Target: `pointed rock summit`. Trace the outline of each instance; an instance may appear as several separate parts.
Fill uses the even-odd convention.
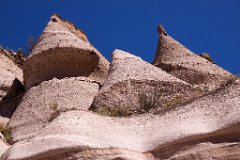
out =
[[[153,64],[158,67],[162,69],[176,77],[189,83],[193,85],[197,85],[208,90],[212,90],[218,87],[223,83],[233,77],[233,75],[227,71],[218,66],[206,59],[192,52],[184,46],[167,34],[162,25],[158,25],[159,39],[157,51]]]
[[[33,50],[30,56],[25,63],[23,68],[25,84],[27,89],[21,101],[11,119],[9,123],[9,127],[11,130],[13,143],[30,137],[36,134],[36,132],[57,117],[61,113],[70,110],[88,110],[92,103],[94,98],[99,90],[99,83],[101,84],[105,79],[107,75],[109,67],[109,62],[90,44],[85,35],[72,24],[70,22],[64,21],[58,16],[54,15],[43,32],[37,44]]]
[[[93,47],[88,40],[85,34],[74,25],[67,21],[63,21],[60,16],[53,15],[47,25],[39,39],[37,43],[23,67],[25,85],[27,89],[40,83],[44,81],[52,79],[55,77],[60,79],[66,77],[77,77],[81,76],[90,78],[100,83],[102,83],[107,75],[109,67],[109,63],[96,48]]]
[[[135,112],[147,112],[155,108],[161,109],[172,106],[178,101],[184,101],[189,98],[189,96],[197,93],[195,89],[193,89],[191,85],[177,78],[172,76],[164,71],[142,60],[142,59],[131,54],[120,50],[115,50],[113,53],[113,58],[108,77],[102,88],[100,89],[99,93],[95,98],[91,109],[98,111],[105,107],[110,110],[121,110],[118,112],[125,111],[129,111],[129,113]]]

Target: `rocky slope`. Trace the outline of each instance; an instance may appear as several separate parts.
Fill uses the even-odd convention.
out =
[[[0,129],[4,131],[3,142],[0,138],[0,160],[84,160],[88,159],[105,160],[160,160],[164,159],[175,160],[191,159],[195,160],[208,159],[222,160],[227,159],[240,159],[240,83],[240,79],[187,49],[168,35],[160,25],[159,29],[160,39],[157,54],[153,65],[127,52],[115,49],[111,65],[90,43],[85,34],[70,22],[62,20],[60,16],[53,15],[43,32],[37,44],[23,66],[25,91],[23,95],[15,97],[10,96],[16,85],[8,85],[13,89],[8,91],[9,99],[3,101],[1,108],[10,113],[10,106],[18,106],[13,115],[9,114],[10,122],[4,118],[0,119],[4,122]],[[21,69],[12,75],[12,78],[22,72]],[[6,133],[11,133],[11,140],[7,139]],[[6,62],[5,57],[1,57],[1,61]],[[12,146],[8,145],[4,141],[11,142]],[[13,59],[7,63],[13,63]]]

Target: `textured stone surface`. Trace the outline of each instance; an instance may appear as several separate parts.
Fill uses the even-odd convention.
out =
[[[21,101],[23,94],[19,95],[16,97],[2,101],[0,103],[0,116],[8,118],[12,118],[11,117],[15,111]]]
[[[0,139],[0,158],[1,156],[9,147],[6,143],[3,142],[1,138]]]
[[[160,25],[158,29],[159,31],[159,40],[156,54],[155,59],[153,63],[154,65],[163,69],[174,76],[187,82],[194,85],[198,85],[205,89],[212,90],[218,88],[221,84],[226,82],[230,78],[233,76],[232,74],[218,66],[203,58],[195,54],[188,49],[170,36],[164,33],[164,30]]]
[[[132,112],[136,110],[140,110],[142,104],[140,102],[142,99],[154,102],[156,107],[163,108],[170,107],[170,101],[173,105],[176,99],[184,101],[200,93],[200,90],[195,89],[194,90],[192,86],[185,82],[172,76],[164,71],[144,61],[140,58],[123,51],[119,50],[115,50],[113,53],[113,58],[108,77],[106,81],[98,94],[95,99],[91,109],[95,110],[102,107],[114,108],[114,107],[130,109]]]
[[[111,148],[103,149],[97,149],[81,148],[80,150],[72,151],[56,155],[51,156],[51,153],[44,153],[44,155],[39,155],[38,158],[40,160],[158,160],[157,158],[153,158],[155,157],[150,153],[143,153],[131,151],[124,149],[109,149]],[[29,158],[25,160],[31,160],[31,158]]]
[[[122,148],[136,152],[150,152],[156,157],[167,159],[178,155],[176,151],[184,145],[193,145],[213,140],[218,141],[240,141],[240,129],[239,125],[240,121],[239,117],[240,113],[240,97],[239,93],[240,89],[240,80],[236,80],[234,83],[220,89],[215,92],[201,98],[197,99],[192,103],[174,110],[172,110],[160,115],[150,115],[150,114],[125,118],[104,117],[85,111],[70,111],[63,113],[43,128],[32,138],[15,143],[1,158],[6,159],[27,159],[42,158],[45,156],[55,156],[86,148],[98,149],[101,148]],[[211,145],[209,153],[214,152]],[[189,150],[187,154],[191,154]],[[222,149],[219,146],[219,151]],[[237,152],[240,149],[236,148]],[[195,157],[199,156],[196,153]],[[238,154],[235,155],[239,158]],[[201,154],[204,155],[203,151]]]
[[[29,88],[38,84],[44,81],[49,80],[55,77],[59,79],[66,77],[80,77],[78,76],[90,77],[101,84],[105,79],[107,75],[109,67],[109,62],[102,56],[100,52],[91,45],[86,38],[86,36],[73,25],[71,23],[63,21],[57,16],[52,16],[50,21],[47,25],[42,34],[37,44],[23,66],[24,78],[26,88]]]
[[[17,66],[19,65],[15,64],[13,60],[6,55],[8,55],[8,51],[4,50],[5,49],[0,49],[0,102],[7,94],[7,93],[11,87],[15,78],[18,78],[22,83],[23,79],[23,75],[22,70]]]
[[[4,117],[0,116],[0,126],[2,127],[6,127],[9,121],[9,118]]]
[[[13,115],[10,121],[9,126],[11,130],[13,138],[13,141],[18,141],[31,136],[35,134],[36,131],[45,126],[45,124],[54,119],[61,112],[69,110],[87,110],[90,106],[92,102],[94,97],[97,93],[100,85],[96,83],[83,77],[71,77],[73,78],[57,79],[53,79],[42,83],[35,87],[33,87],[25,93],[17,109]]]
[[[227,143],[216,143],[216,144],[208,142],[209,143],[202,143],[183,150],[178,151],[175,155],[168,159],[171,160],[184,160],[188,159],[195,160],[208,160],[212,159],[217,160],[239,160],[240,158],[240,144],[239,142]]]

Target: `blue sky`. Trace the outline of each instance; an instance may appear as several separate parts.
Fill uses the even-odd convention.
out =
[[[26,49],[28,36],[32,36],[38,38],[49,20],[50,15],[55,12],[61,15],[63,19],[67,19],[71,21],[87,33],[88,38],[93,45],[105,56],[110,60],[112,52],[116,48],[130,52],[141,57],[148,62],[152,62],[155,54],[158,40],[157,25],[159,23],[163,24],[167,32],[174,38],[196,53],[206,52],[210,54],[217,64],[234,73],[240,73],[240,0],[160,0],[0,0],[0,43],[3,47],[7,47],[13,49],[21,48]]]

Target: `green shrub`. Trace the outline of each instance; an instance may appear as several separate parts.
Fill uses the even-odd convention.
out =
[[[156,98],[154,94],[154,96],[150,96],[146,94],[143,93],[139,95],[138,100],[138,101],[140,105],[140,110],[143,110],[144,112],[148,112],[152,109],[156,108],[156,104],[157,98]]]
[[[4,137],[4,138],[6,142],[10,143],[11,139],[11,133],[9,129],[10,128],[4,127],[1,123],[0,125],[0,131]]]
[[[53,103],[49,103],[50,109],[54,112],[52,112],[50,117],[49,122],[53,121],[54,119],[60,115],[60,111],[58,107],[58,103],[56,102],[51,102]]]
[[[34,47],[35,47],[37,43],[37,38],[36,40],[33,36],[29,36],[27,40],[27,48],[26,48],[28,56],[32,51]]]
[[[219,85],[222,87],[224,87],[234,83],[236,79],[236,77],[230,77],[228,78],[223,82]]]
[[[200,56],[213,63],[214,63],[213,59],[211,57],[208,53],[202,53],[198,55]]]

